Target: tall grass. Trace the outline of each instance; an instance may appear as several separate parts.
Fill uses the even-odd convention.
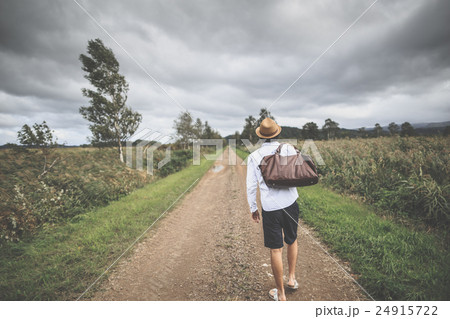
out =
[[[450,182],[450,160],[449,145],[450,137],[383,137],[374,139],[361,139],[326,141],[318,141],[316,144],[325,162],[326,166],[319,166],[319,172],[322,176],[321,183],[341,192],[358,195],[366,201],[398,217],[407,218],[423,221],[431,225],[447,227],[450,222]]]

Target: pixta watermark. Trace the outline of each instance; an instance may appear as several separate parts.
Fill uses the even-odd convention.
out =
[[[160,169],[172,160],[172,146],[177,138],[149,129],[145,129],[130,137],[126,142],[126,162],[127,166],[143,171],[145,165],[147,174],[154,175],[154,167]],[[247,139],[195,139],[188,142],[187,149],[192,152],[192,165],[200,165],[202,156],[207,160],[223,160],[225,152],[228,152],[228,164],[232,166],[235,165],[246,165],[245,161],[240,160],[235,151],[238,148],[251,153],[259,149],[266,140],[260,140],[254,143]],[[318,149],[313,140],[309,139],[302,141],[295,139],[276,139],[280,143],[287,143],[299,147],[301,143],[301,153],[310,155],[317,165],[326,165]],[[154,159],[156,151],[163,153],[163,158],[154,165]],[[201,151],[208,148],[208,151]]]

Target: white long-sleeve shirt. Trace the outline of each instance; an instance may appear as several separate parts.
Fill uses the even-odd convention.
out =
[[[247,176],[246,180],[247,188],[247,197],[251,212],[257,211],[256,193],[257,195],[257,187],[259,184],[262,207],[264,211],[271,211],[280,209],[290,206],[298,197],[297,187],[281,188],[269,188],[264,181],[259,166],[263,158],[268,155],[274,154],[280,143],[276,141],[271,142],[264,142],[260,148],[249,155],[247,161]],[[296,150],[290,145],[283,145],[279,155],[283,156],[296,155]]]

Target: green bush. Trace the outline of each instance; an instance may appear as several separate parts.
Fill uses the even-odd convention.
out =
[[[171,160],[158,170],[158,176],[164,177],[171,174],[181,170],[187,166],[192,160],[192,150],[174,150],[171,154]],[[154,169],[157,169],[157,163],[163,159],[166,153],[161,154],[157,154],[154,158],[158,159],[154,161]]]

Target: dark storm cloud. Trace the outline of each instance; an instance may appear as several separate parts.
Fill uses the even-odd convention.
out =
[[[270,105],[308,66],[320,54],[370,5],[372,1],[172,1],[84,1],[80,2],[117,40],[136,59],[194,116],[207,120],[224,134],[240,130],[247,115],[257,114],[260,107]],[[450,35],[447,31],[450,18],[450,3],[444,0],[420,1],[380,1],[270,109],[282,124],[300,126],[310,120],[321,122],[330,116],[346,127],[370,126],[377,122],[385,124],[391,121],[439,121],[449,119],[450,75]],[[0,143],[12,142],[21,125],[46,120],[67,143],[84,143],[88,135],[87,124],[78,113],[79,106],[88,104],[79,90],[88,85],[80,68],[79,54],[86,51],[87,40],[99,37],[114,51],[120,63],[122,72],[130,84],[129,104],[144,115],[143,126],[171,133],[173,120],[181,110],[73,1],[7,1],[0,2]]]

